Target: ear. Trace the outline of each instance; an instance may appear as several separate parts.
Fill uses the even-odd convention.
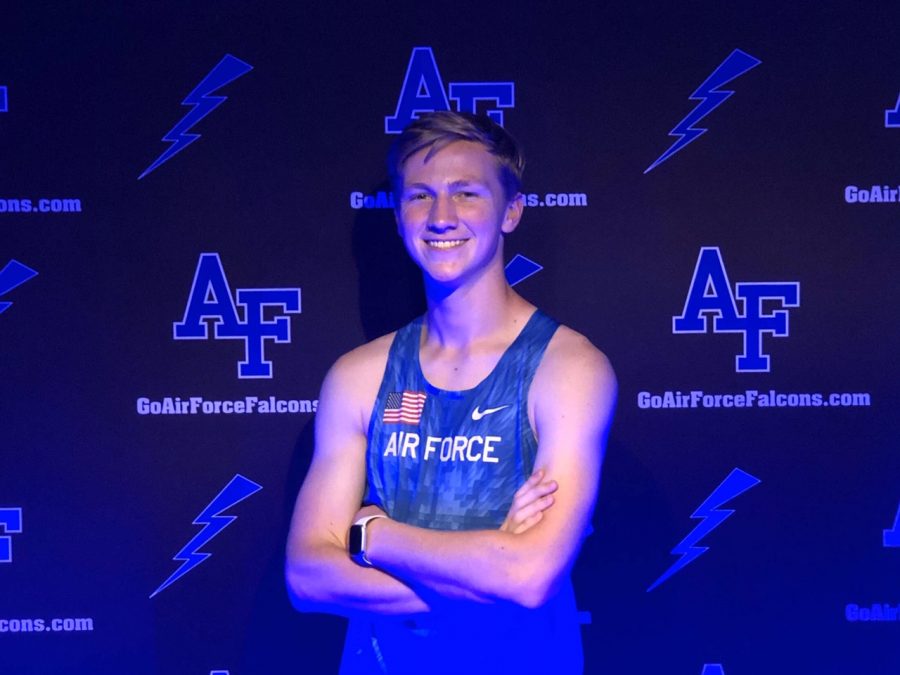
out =
[[[501,231],[508,234],[514,231],[518,225],[524,210],[524,194],[518,193],[507,205],[503,221],[501,225]]]

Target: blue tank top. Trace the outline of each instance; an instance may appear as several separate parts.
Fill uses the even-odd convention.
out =
[[[527,396],[534,374],[559,323],[536,310],[490,374],[474,388],[463,391],[440,390],[426,381],[418,359],[424,318],[420,317],[397,332],[390,349],[385,372],[373,410],[368,432],[366,503],[379,505],[392,519],[419,527],[447,530],[498,529],[505,519],[515,492],[533,471],[537,444],[528,419]],[[564,675],[583,671],[580,632],[571,584],[567,579],[558,594],[541,608],[532,610],[506,603],[487,604],[461,603],[413,617],[359,615],[350,620],[341,666],[342,675],[380,673],[404,675],[513,672]]]
[[[445,391],[432,386],[424,377],[418,357],[424,317],[420,317],[398,331],[391,346],[384,375],[370,421],[367,452],[367,503],[379,505],[392,519],[415,526],[443,530],[496,529],[503,523],[515,492],[533,471],[537,444],[528,419],[527,398],[532,379],[558,323],[539,310],[534,312],[515,340],[504,353],[491,373],[474,388],[463,391]]]

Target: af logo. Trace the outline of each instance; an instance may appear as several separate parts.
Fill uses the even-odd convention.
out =
[[[743,333],[743,352],[736,357],[736,372],[770,372],[770,356],[763,352],[763,335],[786,338],[789,334],[788,308],[799,307],[800,282],[737,282],[733,295],[719,247],[702,247],[696,265],[681,315],[673,317],[673,333],[707,333],[712,325],[712,333]],[[766,311],[774,301],[783,309]]]
[[[453,101],[457,112],[477,113],[479,101],[495,105],[486,111],[487,116],[502,126],[503,122],[503,108],[514,108],[515,87],[513,82],[451,82],[446,91],[436,63],[431,47],[415,47],[412,52],[394,115],[385,117],[385,134],[399,134],[419,113],[451,110],[448,98]]]
[[[227,339],[243,340],[245,347],[245,358],[238,363],[238,379],[272,378],[272,362],[265,359],[266,342],[291,343],[290,316],[276,316],[269,320],[265,319],[265,308],[279,308],[283,314],[297,314],[301,312],[301,288],[237,288],[234,301],[218,253],[202,253],[198,262],[182,321],[173,323],[173,339],[178,340],[204,340],[208,338],[208,329],[210,322],[214,328],[214,340]],[[238,315],[239,307],[244,318]]]

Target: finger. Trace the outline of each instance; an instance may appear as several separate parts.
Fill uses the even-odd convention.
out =
[[[552,480],[537,484],[526,491],[516,495],[513,502],[514,508],[521,508],[534,501],[544,496],[555,492],[558,488],[557,482]]]
[[[516,497],[530,489],[535,485],[539,484],[543,477],[544,473],[543,469],[538,469],[532,473],[530,477],[522,484],[515,494]]]
[[[541,483],[532,488],[532,491],[542,496],[548,494],[555,492],[558,488],[558,483],[554,480],[550,480]]]
[[[528,499],[523,499],[512,505],[507,515],[507,519],[512,523],[518,523],[533,514],[534,512],[544,510],[550,506],[553,502],[553,497],[550,493],[543,495],[533,495]]]
[[[558,487],[558,483],[553,480],[548,480],[528,487],[528,488],[517,493],[517,497],[520,501],[525,502],[529,501],[535,498],[535,496],[542,496],[554,492]]]
[[[514,534],[520,534],[526,531],[542,520],[543,516],[543,511],[539,511],[518,525],[513,531]]]
[[[551,494],[545,496],[533,501],[522,508],[515,511],[512,516],[511,520],[514,527],[531,517],[536,513],[542,512],[551,506],[554,502],[554,498]]]

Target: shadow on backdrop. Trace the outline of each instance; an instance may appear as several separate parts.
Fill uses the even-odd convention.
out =
[[[365,337],[367,341],[396,330],[425,312],[426,305],[421,272],[410,259],[398,234],[392,208],[364,209],[358,210],[353,226],[352,241],[353,255],[358,274],[360,317]],[[382,181],[372,192],[388,192],[390,188],[387,181]]]
[[[337,673],[346,625],[345,618],[316,613],[302,613],[295,610],[288,599],[284,573],[285,558],[284,549],[295,500],[311,462],[314,444],[314,422],[311,418],[301,430],[295,445],[285,483],[284,498],[278,529],[280,534],[277,547],[270,559],[256,595],[248,627],[241,672],[262,675],[277,675],[299,673]]]

